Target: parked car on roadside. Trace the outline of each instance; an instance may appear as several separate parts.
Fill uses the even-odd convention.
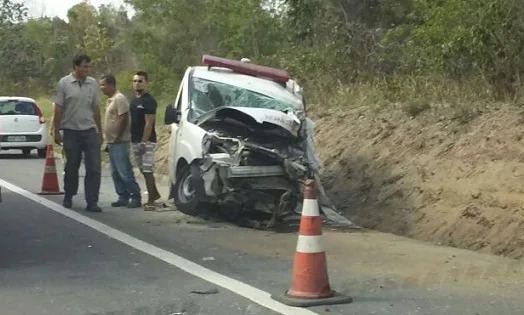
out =
[[[46,147],[48,143],[48,128],[46,120],[40,108],[34,99],[26,97],[12,96],[0,96],[0,136],[1,150],[21,150],[24,156],[29,156],[32,150],[36,149],[39,157],[45,158],[46,154]]]
[[[298,203],[302,202],[304,179],[313,178],[309,148],[307,144],[307,129],[305,107],[300,89],[285,71],[249,63],[206,55],[203,59],[205,66],[192,66],[187,69],[181,82],[174,104],[168,105],[165,111],[165,124],[170,125],[170,135],[168,165],[169,175],[172,184],[171,195],[178,210],[191,215],[198,213],[205,204],[221,205],[230,217],[235,217],[246,211],[262,211],[272,215],[267,227],[272,227],[278,218],[294,211]]]

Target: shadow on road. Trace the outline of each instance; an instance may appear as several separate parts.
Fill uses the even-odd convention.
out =
[[[268,229],[266,226],[267,222],[271,219],[271,215],[263,212],[246,212],[234,218],[229,217],[225,208],[207,207],[200,210],[196,217],[211,223],[229,223],[241,228],[259,230],[277,233],[297,233],[299,226],[299,219],[292,218],[287,220],[282,220],[277,222],[274,227]]]
[[[34,153],[33,153],[28,156],[26,156],[20,153],[19,154],[11,153],[4,153],[0,154],[0,160],[25,160],[29,159],[34,160],[45,160],[41,158],[40,158]]]

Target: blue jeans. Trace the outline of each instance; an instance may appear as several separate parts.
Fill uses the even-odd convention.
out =
[[[135,178],[130,160],[130,145],[128,141],[124,143],[115,143],[117,144],[109,143],[108,146],[108,150],[113,180],[116,192],[119,196],[119,200],[125,201],[129,201],[129,199],[141,201],[141,197],[140,188]]]

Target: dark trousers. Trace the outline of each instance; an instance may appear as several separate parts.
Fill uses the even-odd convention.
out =
[[[79,170],[81,162],[82,154],[84,155],[85,171],[84,185],[85,199],[88,204],[98,204],[101,179],[101,159],[100,138],[98,132],[94,128],[86,130],[64,130],[63,135],[63,146],[66,156],[66,160],[64,180],[64,190],[66,198],[76,195],[78,191],[79,179]]]
[[[119,197],[119,200],[127,202],[131,199],[141,201],[140,187],[136,181],[130,159],[130,142],[124,142],[122,143],[108,143],[108,151],[112,173],[112,177],[115,189]]]

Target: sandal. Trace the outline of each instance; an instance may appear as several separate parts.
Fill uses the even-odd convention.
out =
[[[168,207],[166,203],[163,201],[159,199],[155,201],[154,200],[154,204],[156,207],[160,207],[164,208]]]
[[[163,208],[168,208],[168,205],[160,198],[153,202],[153,205],[148,205],[147,203],[143,204],[144,210],[147,211],[153,211],[157,210],[158,207]]]
[[[144,211],[154,211],[156,210],[156,206],[154,205],[149,205],[146,203],[144,204],[143,205]]]

